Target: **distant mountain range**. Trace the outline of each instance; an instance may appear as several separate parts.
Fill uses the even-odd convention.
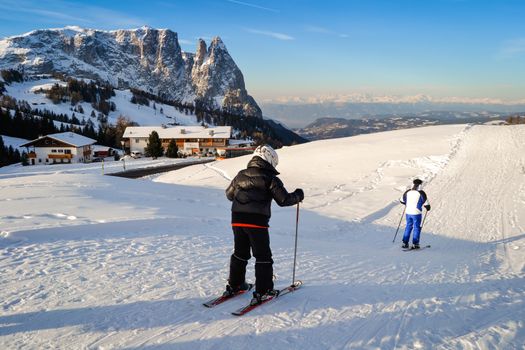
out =
[[[423,95],[402,98],[385,96],[378,98],[357,95],[361,98],[345,99],[289,100],[265,102],[260,103],[265,115],[280,121],[292,128],[303,128],[320,118],[341,118],[346,119],[379,118],[386,116],[412,115],[430,113],[457,115],[472,113],[476,115],[504,115],[525,111],[525,101],[513,101],[509,102],[490,99],[460,99],[456,98],[446,99],[433,99],[427,96]]]
[[[262,112],[254,99],[247,93],[242,73],[229,54],[220,37],[215,37],[208,47],[203,40],[198,40],[196,54],[181,51],[176,33],[168,29],[157,29],[146,27],[130,30],[103,31],[76,27],[36,30],[23,35],[6,38],[0,41],[0,69],[18,69],[26,75],[59,73],[78,78],[85,78],[108,82],[117,89],[136,88],[161,97],[183,103],[197,103],[210,109],[222,108],[239,115],[262,117]]]
[[[337,138],[377,132],[425,126],[446,124],[475,123],[485,123],[489,122],[500,121],[507,118],[506,115],[491,113],[461,112],[453,112],[435,111],[433,112],[428,112],[397,115],[388,115],[357,119],[331,118],[320,118],[303,128],[294,130],[300,135],[310,140],[316,140]]]

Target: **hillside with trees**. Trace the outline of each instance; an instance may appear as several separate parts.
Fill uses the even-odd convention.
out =
[[[120,141],[126,126],[140,125],[133,121],[133,115],[120,115],[116,122],[109,122],[108,115],[119,109],[114,100],[116,89],[107,82],[87,81],[57,74],[52,76],[58,82],[45,89],[41,87],[33,92],[37,94],[44,94],[51,104],[36,104],[14,98],[6,93],[6,87],[13,83],[18,83],[37,78],[33,77],[25,77],[22,73],[15,70],[2,70],[1,74],[3,82],[0,88],[0,127],[4,135],[28,139],[34,139],[41,135],[59,132],[72,131],[97,140],[97,143],[111,147],[120,148]],[[132,88],[129,103],[139,106],[147,106],[153,109],[155,114],[164,115],[163,107],[169,106],[189,118],[194,118],[195,124],[206,126],[231,126],[234,131],[233,138],[244,139],[249,138],[258,143],[268,143],[275,147],[305,142],[300,136],[276,123],[259,117],[240,115],[221,109],[210,110],[207,105],[197,101],[193,104],[170,100],[163,96],[158,96],[147,92]],[[51,105],[61,105],[65,104],[70,105],[68,113],[55,113]],[[91,113],[85,111],[81,103],[87,103],[93,108]],[[181,125],[174,120],[170,125]]]

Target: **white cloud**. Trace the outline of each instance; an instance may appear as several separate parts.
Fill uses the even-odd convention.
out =
[[[279,13],[280,11],[276,9],[265,7],[255,4],[241,1],[233,0],[225,0],[231,3],[237,4],[254,8],[272,12]]]
[[[184,45],[195,45],[196,43],[189,40],[183,39],[179,39],[179,44]]]
[[[33,17],[38,17],[38,21],[62,25],[76,24],[93,26],[98,28],[104,27],[113,29],[123,27],[138,27],[143,25],[146,21],[123,13],[97,6],[81,4],[65,1],[58,0],[54,1],[46,0],[35,1],[27,0],[3,0],[0,4],[0,17],[7,19],[31,22]]]
[[[263,103],[292,104],[321,104],[332,103],[336,104],[355,103],[372,103],[407,104],[421,103],[444,104],[473,104],[488,105],[492,104],[503,105],[521,105],[525,104],[525,99],[511,100],[496,98],[457,97],[434,97],[423,94],[411,95],[378,95],[363,93],[351,93],[349,94],[319,95],[311,96],[281,96],[277,98],[263,100]]]
[[[346,38],[350,37],[346,34],[337,32],[324,27],[309,25],[305,27],[307,32],[322,34],[334,36],[336,36],[340,38]]]
[[[246,31],[251,33],[256,34],[267,36],[280,40],[288,41],[291,40],[295,40],[295,38],[289,35],[281,33],[269,31],[260,30],[248,28],[247,27]]]
[[[516,38],[514,39],[510,39],[503,42],[500,52],[500,56],[507,58],[518,56],[525,53],[525,38]]]
[[[317,26],[312,26],[310,25],[306,27],[306,30],[309,32],[325,34],[334,34],[334,32],[326,28]]]

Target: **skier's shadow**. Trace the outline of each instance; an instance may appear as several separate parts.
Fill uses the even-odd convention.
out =
[[[523,295],[524,278],[519,276],[503,280],[486,280],[479,282],[438,282],[429,284],[422,275],[410,275],[410,284],[403,283],[400,279],[392,279],[393,283],[384,282],[370,283],[363,279],[349,281],[313,279],[319,272],[313,272],[311,277],[308,270],[300,270],[299,278],[304,278],[306,284],[293,294],[258,309],[243,318],[236,319],[229,313],[248,300],[243,297],[210,310],[200,304],[210,297],[131,302],[124,304],[40,311],[0,317],[0,336],[78,326],[85,333],[101,333],[150,329],[166,327],[174,334],[178,333],[181,327],[195,323],[199,324],[195,339],[180,341],[164,338],[164,344],[128,348],[128,350],[194,349],[240,349],[254,342],[253,334],[258,334],[257,324],[246,323],[246,317],[257,318],[284,312],[296,320],[316,321],[315,315],[323,315],[328,312],[335,313],[334,317],[321,320],[313,327],[274,327],[259,335],[257,342],[252,348],[263,348],[264,341],[276,344],[293,338],[293,345],[302,348],[322,348],[330,343],[333,348],[345,348],[365,344],[371,347],[393,347],[391,340],[408,314],[398,307],[405,305],[407,311],[414,299],[421,300],[422,306],[410,308],[409,316],[419,322],[426,320],[420,325],[413,325],[401,336],[397,345],[409,345],[420,336],[422,344],[429,344],[430,340],[425,338],[430,322],[433,329],[445,328],[454,333],[463,332],[463,322],[451,324],[450,319],[456,318],[470,324],[472,329],[487,327],[491,323],[498,325],[505,320],[512,322],[521,319],[523,307],[523,300],[512,303],[507,302],[508,294],[501,291],[505,289]],[[398,267],[407,268],[424,264],[435,254],[446,255],[449,268],[454,269],[471,256],[464,252],[472,251],[472,256],[478,256],[479,243],[431,235],[433,248],[423,253],[403,253],[386,238],[390,237],[391,228],[376,226],[374,233],[375,238],[362,241],[356,240],[351,244],[361,244],[345,255],[339,254],[347,248],[343,245],[336,252],[340,265],[361,263],[368,267],[372,264],[364,260],[367,255],[370,260],[375,259],[368,246],[372,241],[376,242],[375,250],[383,256],[376,268],[387,269],[392,266],[389,261],[398,260]],[[490,304],[480,308],[472,307],[454,307],[439,309],[432,306],[435,300],[454,300],[468,294],[479,295],[496,295]],[[217,325],[224,321],[233,319],[244,325],[243,334],[225,337],[220,334],[202,340],[202,334],[217,332]],[[381,309],[373,311],[371,319],[358,315],[370,305]],[[487,311],[493,305],[498,305],[498,312],[489,317]],[[369,338],[372,331],[368,328],[378,328],[376,338]],[[525,234],[514,238],[523,239]],[[396,271],[402,275],[407,271]],[[343,276],[349,276],[345,269]]]
[[[4,316],[0,316],[0,336],[43,330],[57,329],[74,326],[83,326],[83,331],[92,332],[106,332],[110,330],[120,331],[125,330],[151,328],[173,325],[181,322],[185,323],[187,319],[186,315],[193,315],[195,319],[203,318],[202,313],[208,311],[201,305],[205,298],[193,298],[191,299],[180,299],[149,301],[139,301],[131,303],[103,306],[75,308],[40,311]],[[202,312],[196,312],[197,308],[202,308]]]

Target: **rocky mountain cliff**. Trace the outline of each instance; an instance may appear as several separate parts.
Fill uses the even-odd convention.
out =
[[[136,88],[169,99],[184,103],[193,103],[211,109],[221,108],[231,113],[248,116],[262,117],[261,109],[246,90],[242,73],[229,54],[220,37],[215,37],[207,48],[204,40],[198,40],[196,54],[181,51],[176,33],[168,29],[156,29],[145,27],[139,29],[107,31],[85,29],[77,27],[67,27],[59,29],[38,30],[19,36],[11,37],[0,40],[0,69],[18,69],[26,74],[48,74],[57,72],[78,78],[86,78],[107,81],[117,88]]]

